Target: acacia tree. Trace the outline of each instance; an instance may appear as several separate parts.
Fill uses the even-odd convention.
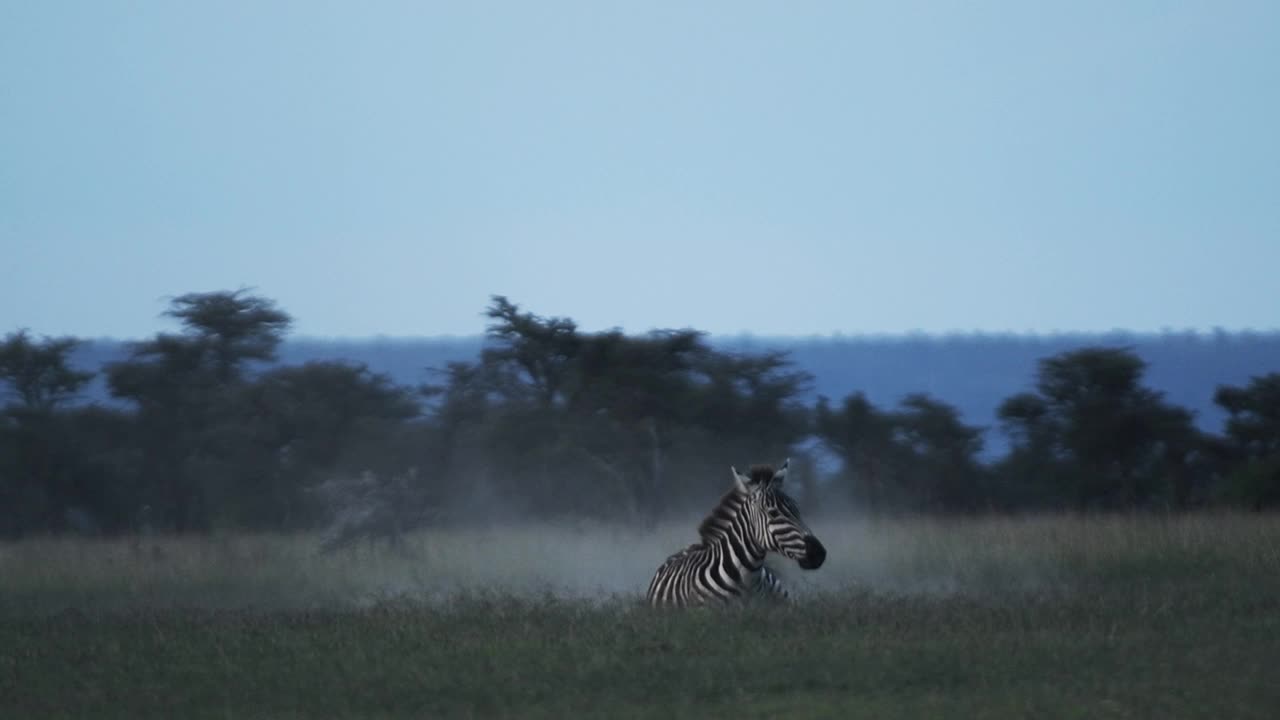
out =
[[[505,381],[503,391],[509,395],[522,391],[528,391],[537,407],[543,411],[563,402],[563,391],[581,346],[581,340],[575,323],[571,319],[554,317],[544,318],[528,312],[520,312],[519,307],[503,296],[493,296],[491,304],[484,313],[492,321],[485,330],[490,343],[482,352],[482,364],[499,373],[492,379]]]
[[[902,509],[947,512],[973,510],[987,503],[984,481],[985,470],[976,458],[981,446],[981,429],[963,424],[955,408],[923,394],[913,394],[903,398],[897,411],[881,411],[860,392],[846,397],[839,409],[832,409],[827,398],[820,398],[816,411],[815,423],[818,436],[842,461],[841,479],[848,485],[855,499],[874,512]]]
[[[1257,510],[1280,505],[1280,372],[1253,377],[1246,386],[1219,385],[1213,400],[1229,414],[1226,426],[1225,460],[1228,465],[1225,492],[1231,500],[1245,504]]]
[[[1002,430],[1011,440],[1009,451],[993,468],[993,479],[999,485],[995,495],[997,504],[1008,509],[1049,508],[1075,502],[1066,473],[1067,460],[1059,439],[1059,425],[1046,400],[1036,393],[1020,393],[1006,399],[997,410]]]
[[[670,455],[679,430],[692,421],[694,380],[700,360],[707,352],[700,333],[689,330],[656,331],[640,336],[628,336],[617,330],[583,336],[572,378],[568,406],[578,439],[578,452],[608,480],[617,484],[631,514],[650,524],[657,519],[668,493]]]
[[[6,510],[0,529],[5,535],[16,536],[38,529],[59,529],[68,510],[76,501],[75,488],[79,466],[84,462],[86,448],[65,445],[70,439],[68,418],[58,410],[73,399],[94,375],[71,367],[69,355],[81,344],[78,339],[67,337],[47,337],[35,341],[25,329],[7,334],[0,344],[0,383],[5,389],[7,399],[0,416],[0,503]]]
[[[1179,503],[1179,478],[1198,440],[1189,411],[1165,403],[1162,394],[1140,384],[1147,364],[1129,349],[1090,347],[1054,355],[1041,361],[1036,382],[1037,393],[1015,395],[1000,406],[998,413],[1013,443],[1012,457],[1018,459],[1020,471],[1052,477],[1063,484],[1067,496],[1076,507],[1129,507],[1147,505],[1157,500]]]
[[[133,344],[129,359],[107,366],[108,384],[113,396],[135,402],[142,447],[144,493],[162,521],[178,533],[208,529],[210,516],[206,501],[209,487],[232,474],[226,464],[236,455],[231,445],[239,437],[234,414],[248,362],[274,360],[275,352],[291,320],[269,300],[239,290],[186,294],[174,299],[164,314],[182,321],[181,333],[158,333],[153,339]]]
[[[83,341],[70,337],[46,337],[40,341],[33,340],[26,329],[7,334],[0,346],[0,379],[8,388],[11,408],[15,406],[26,412],[48,412],[74,398],[93,377],[94,373],[76,370],[70,366],[69,356]]]
[[[406,442],[405,434],[415,429],[407,422],[419,415],[419,407],[409,389],[394,385],[386,375],[370,372],[366,366],[341,362],[314,361],[298,366],[274,367],[244,387],[237,415],[245,420],[232,426],[240,435],[232,444],[238,449],[237,470],[221,487],[221,506],[235,524],[256,528],[302,528],[320,522],[329,509],[316,503],[313,489],[327,482],[339,485],[366,472],[382,480],[403,474],[409,467],[423,464],[419,444]]]
[[[804,411],[796,399],[806,375],[790,371],[782,354],[734,355],[713,351],[695,330],[664,330],[631,337],[617,330],[585,334],[569,319],[538,317],[498,295],[486,313],[492,320],[479,362],[454,364],[446,370],[447,385],[429,389],[444,436],[467,440],[469,469],[454,474],[486,478],[508,499],[528,503],[528,509],[624,516],[652,522],[667,502],[706,482],[721,488],[722,464],[782,455],[804,433]]]
[[[267,362],[275,359],[275,351],[292,324],[291,317],[275,305],[274,301],[250,294],[243,288],[239,290],[184,294],[172,300],[171,307],[163,314],[180,320],[188,341],[203,347],[218,383],[228,383],[237,379],[244,365],[251,361]]]
[[[923,394],[910,394],[901,401],[900,408],[892,417],[897,442],[902,450],[898,455],[904,459],[903,482],[918,508],[947,512],[972,511],[991,503],[984,481],[985,470],[977,459],[982,447],[982,429],[961,423],[959,412],[953,407]]]

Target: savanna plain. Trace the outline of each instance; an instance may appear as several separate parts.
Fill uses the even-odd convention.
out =
[[[830,551],[826,565],[813,573],[772,561],[798,598],[794,604],[658,613],[640,601],[654,568],[669,554],[692,541],[697,517],[648,531],[568,522],[440,529],[414,534],[399,548],[367,542],[324,555],[315,536],[219,535],[204,538],[38,539],[0,545],[0,716],[8,718],[111,717],[237,718],[368,717],[1137,717],[1274,718],[1280,711],[1280,516],[1243,514],[878,519],[820,513],[809,522]]]

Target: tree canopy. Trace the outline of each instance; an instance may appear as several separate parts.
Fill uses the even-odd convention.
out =
[[[164,314],[180,326],[132,344],[127,356],[100,368],[116,405],[84,404],[79,395],[96,374],[74,364],[77,338],[35,338],[26,330],[11,332],[0,345],[0,535],[11,537],[40,532],[132,532],[144,526],[180,534],[226,528],[301,530],[337,525],[330,541],[387,537],[426,522],[522,514],[582,517],[652,524],[669,512],[703,507],[723,490],[725,466],[793,457],[802,492],[819,507],[847,506],[868,512],[972,513],[993,511],[1182,509],[1222,502],[1256,508],[1280,505],[1280,374],[1259,375],[1243,386],[1220,385],[1213,399],[1228,417],[1220,436],[1198,430],[1191,414],[1145,384],[1146,362],[1127,347],[1087,346],[1051,354],[1040,360],[1030,391],[1009,395],[999,407],[997,430],[968,425],[956,408],[926,393],[904,393],[892,407],[879,407],[857,388],[840,398],[808,400],[814,380],[785,353],[769,348],[715,346],[697,329],[585,332],[570,318],[537,316],[501,295],[490,298],[484,344],[472,358],[423,369],[423,384],[407,388],[363,365],[335,359],[282,365],[275,354],[293,320],[271,300],[243,290],[181,294]],[[994,460],[982,460],[985,437],[995,430],[1008,436],[1009,452]]]

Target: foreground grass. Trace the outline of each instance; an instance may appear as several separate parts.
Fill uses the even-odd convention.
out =
[[[38,544],[6,548],[0,559],[0,715],[7,717],[431,717],[510,716],[711,717],[1274,717],[1280,694],[1280,520],[1253,516],[1209,517],[886,522],[828,528],[832,578],[806,586],[807,598],[797,607],[658,613],[639,606],[634,593],[606,600],[579,593],[539,594],[567,579],[559,562],[542,565],[543,581],[485,590],[480,570],[452,565],[477,538],[441,554],[389,560],[363,549],[342,558],[315,559],[291,539],[246,539],[235,553],[259,554],[258,563],[227,561],[228,550],[166,544],[162,557],[76,581],[58,571],[56,557],[74,565],[120,548]],[[350,570],[381,577],[402,563],[458,588],[446,599],[406,592],[398,599],[354,603],[353,588],[323,574]],[[268,584],[269,569],[285,567],[284,557],[303,564],[289,576],[293,590]],[[551,532],[551,542],[583,562],[610,545],[594,535],[593,550],[574,550]],[[503,576],[539,577],[538,565],[520,556]],[[206,578],[203,597],[174,589]]]

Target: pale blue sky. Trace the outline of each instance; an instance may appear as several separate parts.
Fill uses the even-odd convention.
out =
[[[571,316],[589,329],[675,327],[772,334],[1280,327],[1280,2],[699,2],[73,2],[0,0],[0,333],[25,325],[38,333],[138,337],[170,325],[157,316],[174,293],[253,286],[295,315],[300,335],[478,334],[489,294],[501,293],[539,313]]]

